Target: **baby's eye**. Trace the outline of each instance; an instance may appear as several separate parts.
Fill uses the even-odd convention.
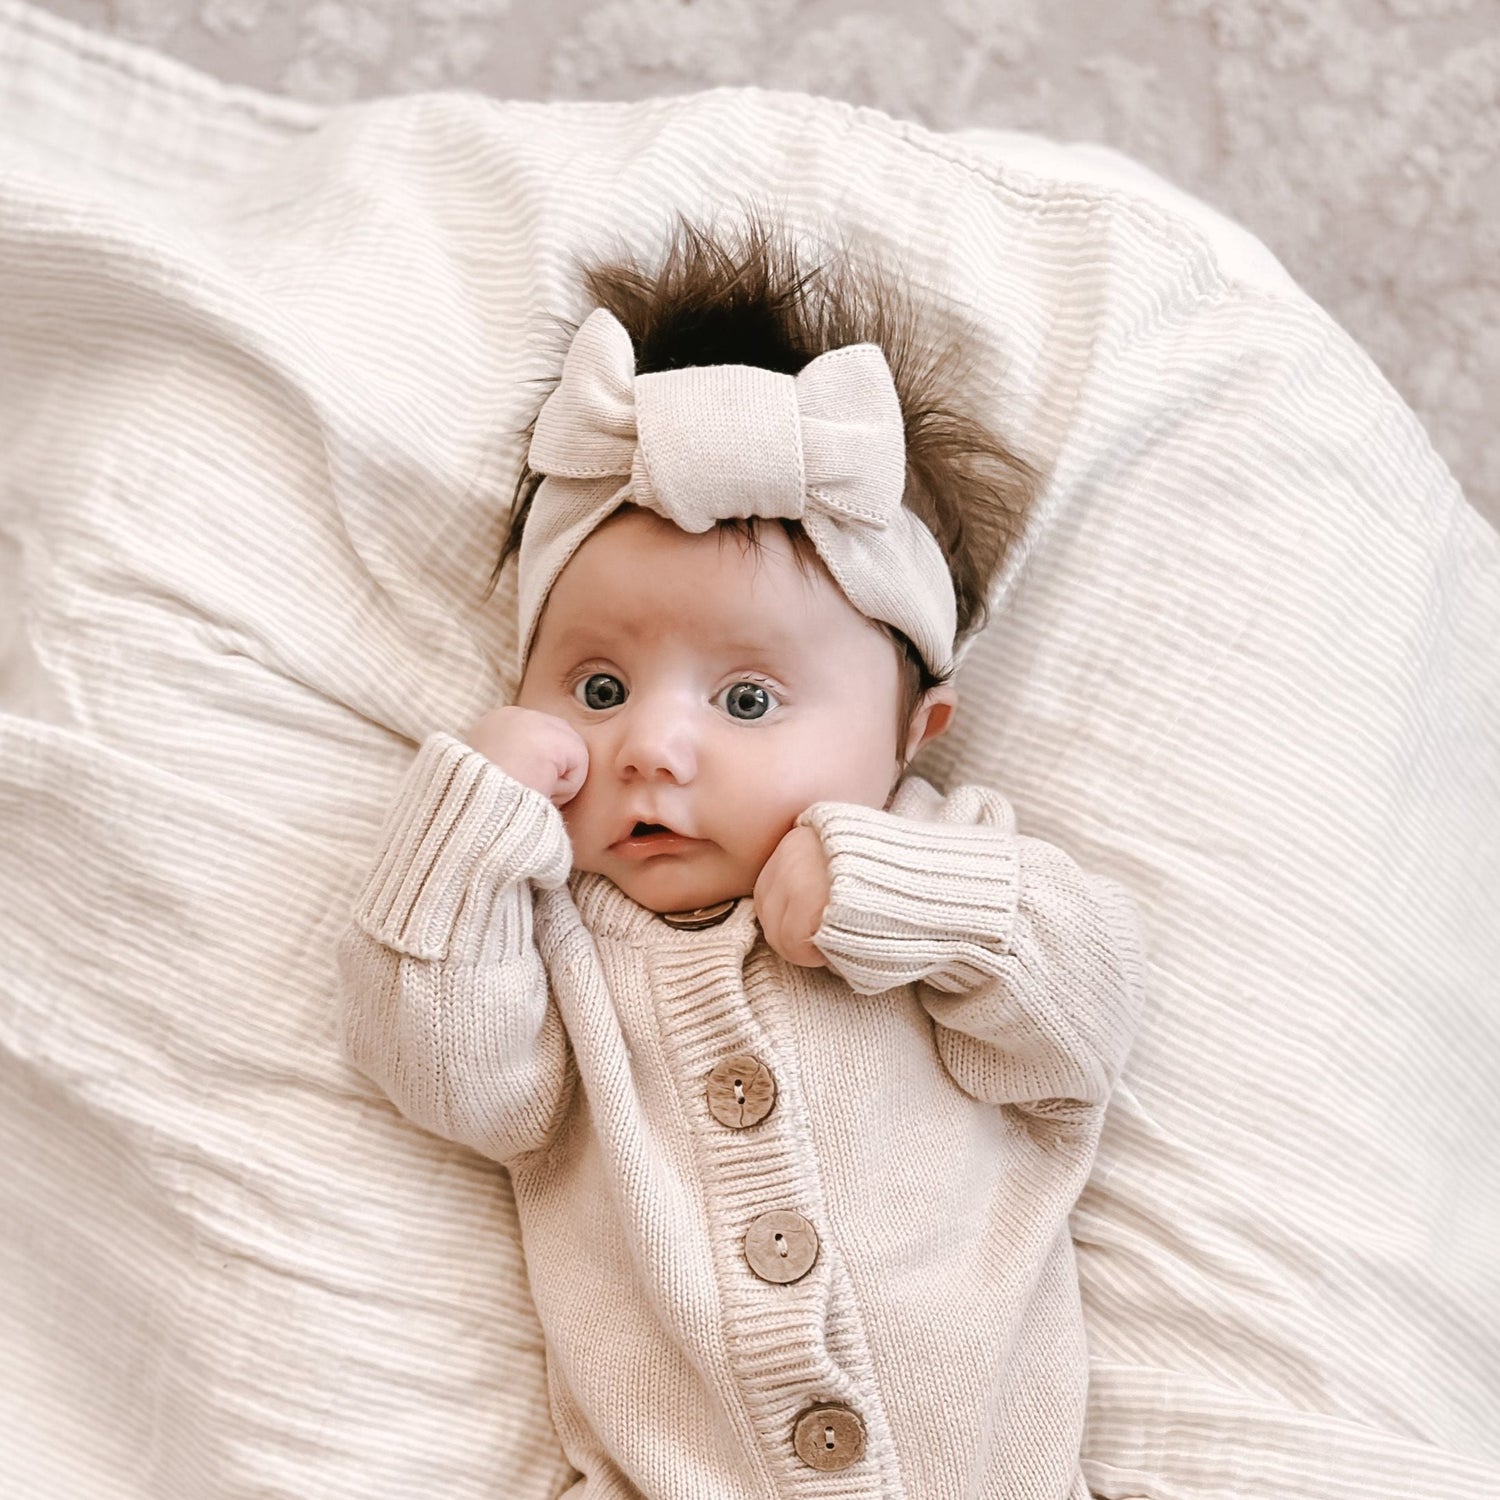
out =
[[[742,721],[756,720],[770,712],[776,700],[762,684],[749,680],[742,680],[725,689],[721,696],[730,715]],[[591,709],[601,711],[613,708],[626,700],[629,692],[619,678],[609,673],[591,673],[574,687],[574,696]]]
[[[747,679],[733,684],[723,691],[727,710],[731,716],[743,720],[755,720],[769,712],[775,700],[765,687],[759,683]]]
[[[619,679],[611,674],[599,672],[591,674],[576,685],[574,692],[575,699],[579,696],[578,689],[582,689],[582,701],[591,709],[602,710],[614,707],[625,700],[627,691]]]

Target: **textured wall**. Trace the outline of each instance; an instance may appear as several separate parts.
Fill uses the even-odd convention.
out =
[[[1064,141],[1095,140],[1125,151],[1244,224],[1268,244],[1302,286],[1351,331],[1422,418],[1436,447],[1476,505],[1500,522],[1500,0],[664,0],[81,0],[47,0],[54,13],[152,46],[227,80],[328,103],[433,87],[468,87],[502,97],[626,99],[734,83],[796,88],[876,106],[940,129],[987,126],[1038,131]]]

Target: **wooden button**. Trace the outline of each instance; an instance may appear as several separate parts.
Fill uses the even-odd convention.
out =
[[[721,1060],[707,1077],[707,1103],[716,1120],[727,1127],[738,1129],[753,1126],[766,1117],[775,1102],[776,1090],[773,1074],[752,1054],[735,1054]]]
[[[775,1210],[760,1215],[751,1224],[744,1239],[744,1253],[753,1271],[764,1280],[776,1283],[788,1283],[800,1279],[814,1264],[818,1251],[818,1236],[812,1224],[800,1214],[791,1211]]]
[[[658,914],[665,924],[677,930],[698,931],[717,925],[726,920],[735,908],[738,898],[730,898],[724,901],[705,907],[696,908],[688,911]]]
[[[852,1409],[842,1406],[820,1405],[804,1411],[795,1421],[793,1432],[794,1448],[800,1460],[814,1470],[841,1470],[857,1462],[864,1455],[866,1435],[864,1422]]]

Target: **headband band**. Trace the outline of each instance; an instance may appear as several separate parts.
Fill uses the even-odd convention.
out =
[[[524,669],[547,595],[567,561],[593,530],[626,501],[649,508],[689,533],[701,533],[723,519],[753,516],[798,518],[827,569],[856,609],[903,631],[935,674],[951,670],[956,621],[955,595],[947,562],[932,533],[902,502],[905,480],[904,424],[898,396],[883,351],[872,343],[848,345],[814,358],[796,377],[748,365],[701,366],[637,376],[631,336],[611,312],[599,307],[579,326],[564,361],[561,378],[538,415],[528,456],[531,469],[544,475],[528,511],[519,556],[519,660]]]

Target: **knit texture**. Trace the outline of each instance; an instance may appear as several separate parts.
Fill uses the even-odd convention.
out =
[[[829,967],[790,966],[765,944],[747,898],[718,927],[675,930],[596,873],[558,875],[569,846],[560,812],[461,741],[440,731],[425,740],[402,785],[339,953],[345,1038],[351,1057],[415,1122],[510,1166],[533,1291],[547,1339],[554,1422],[586,1495],[752,1500],[781,1496],[1088,1500],[1079,1467],[1088,1359],[1068,1223],[1144,1001],[1147,966],[1135,902],[1119,884],[1085,872],[1055,846],[1019,835],[1008,802],[977,785],[944,796],[920,777],[904,781],[889,812],[832,801],[804,813],[830,857],[831,897],[815,940]],[[813,1269],[791,1284],[761,1280],[744,1255],[747,1227],[771,1209],[801,1213],[819,1236]],[[813,1471],[792,1448],[795,1417],[819,1401],[852,1406],[867,1426],[866,1454],[843,1471]],[[753,1128],[729,1129],[708,1108],[706,1078],[721,1058],[755,1055],[776,1079],[776,1106]]]

